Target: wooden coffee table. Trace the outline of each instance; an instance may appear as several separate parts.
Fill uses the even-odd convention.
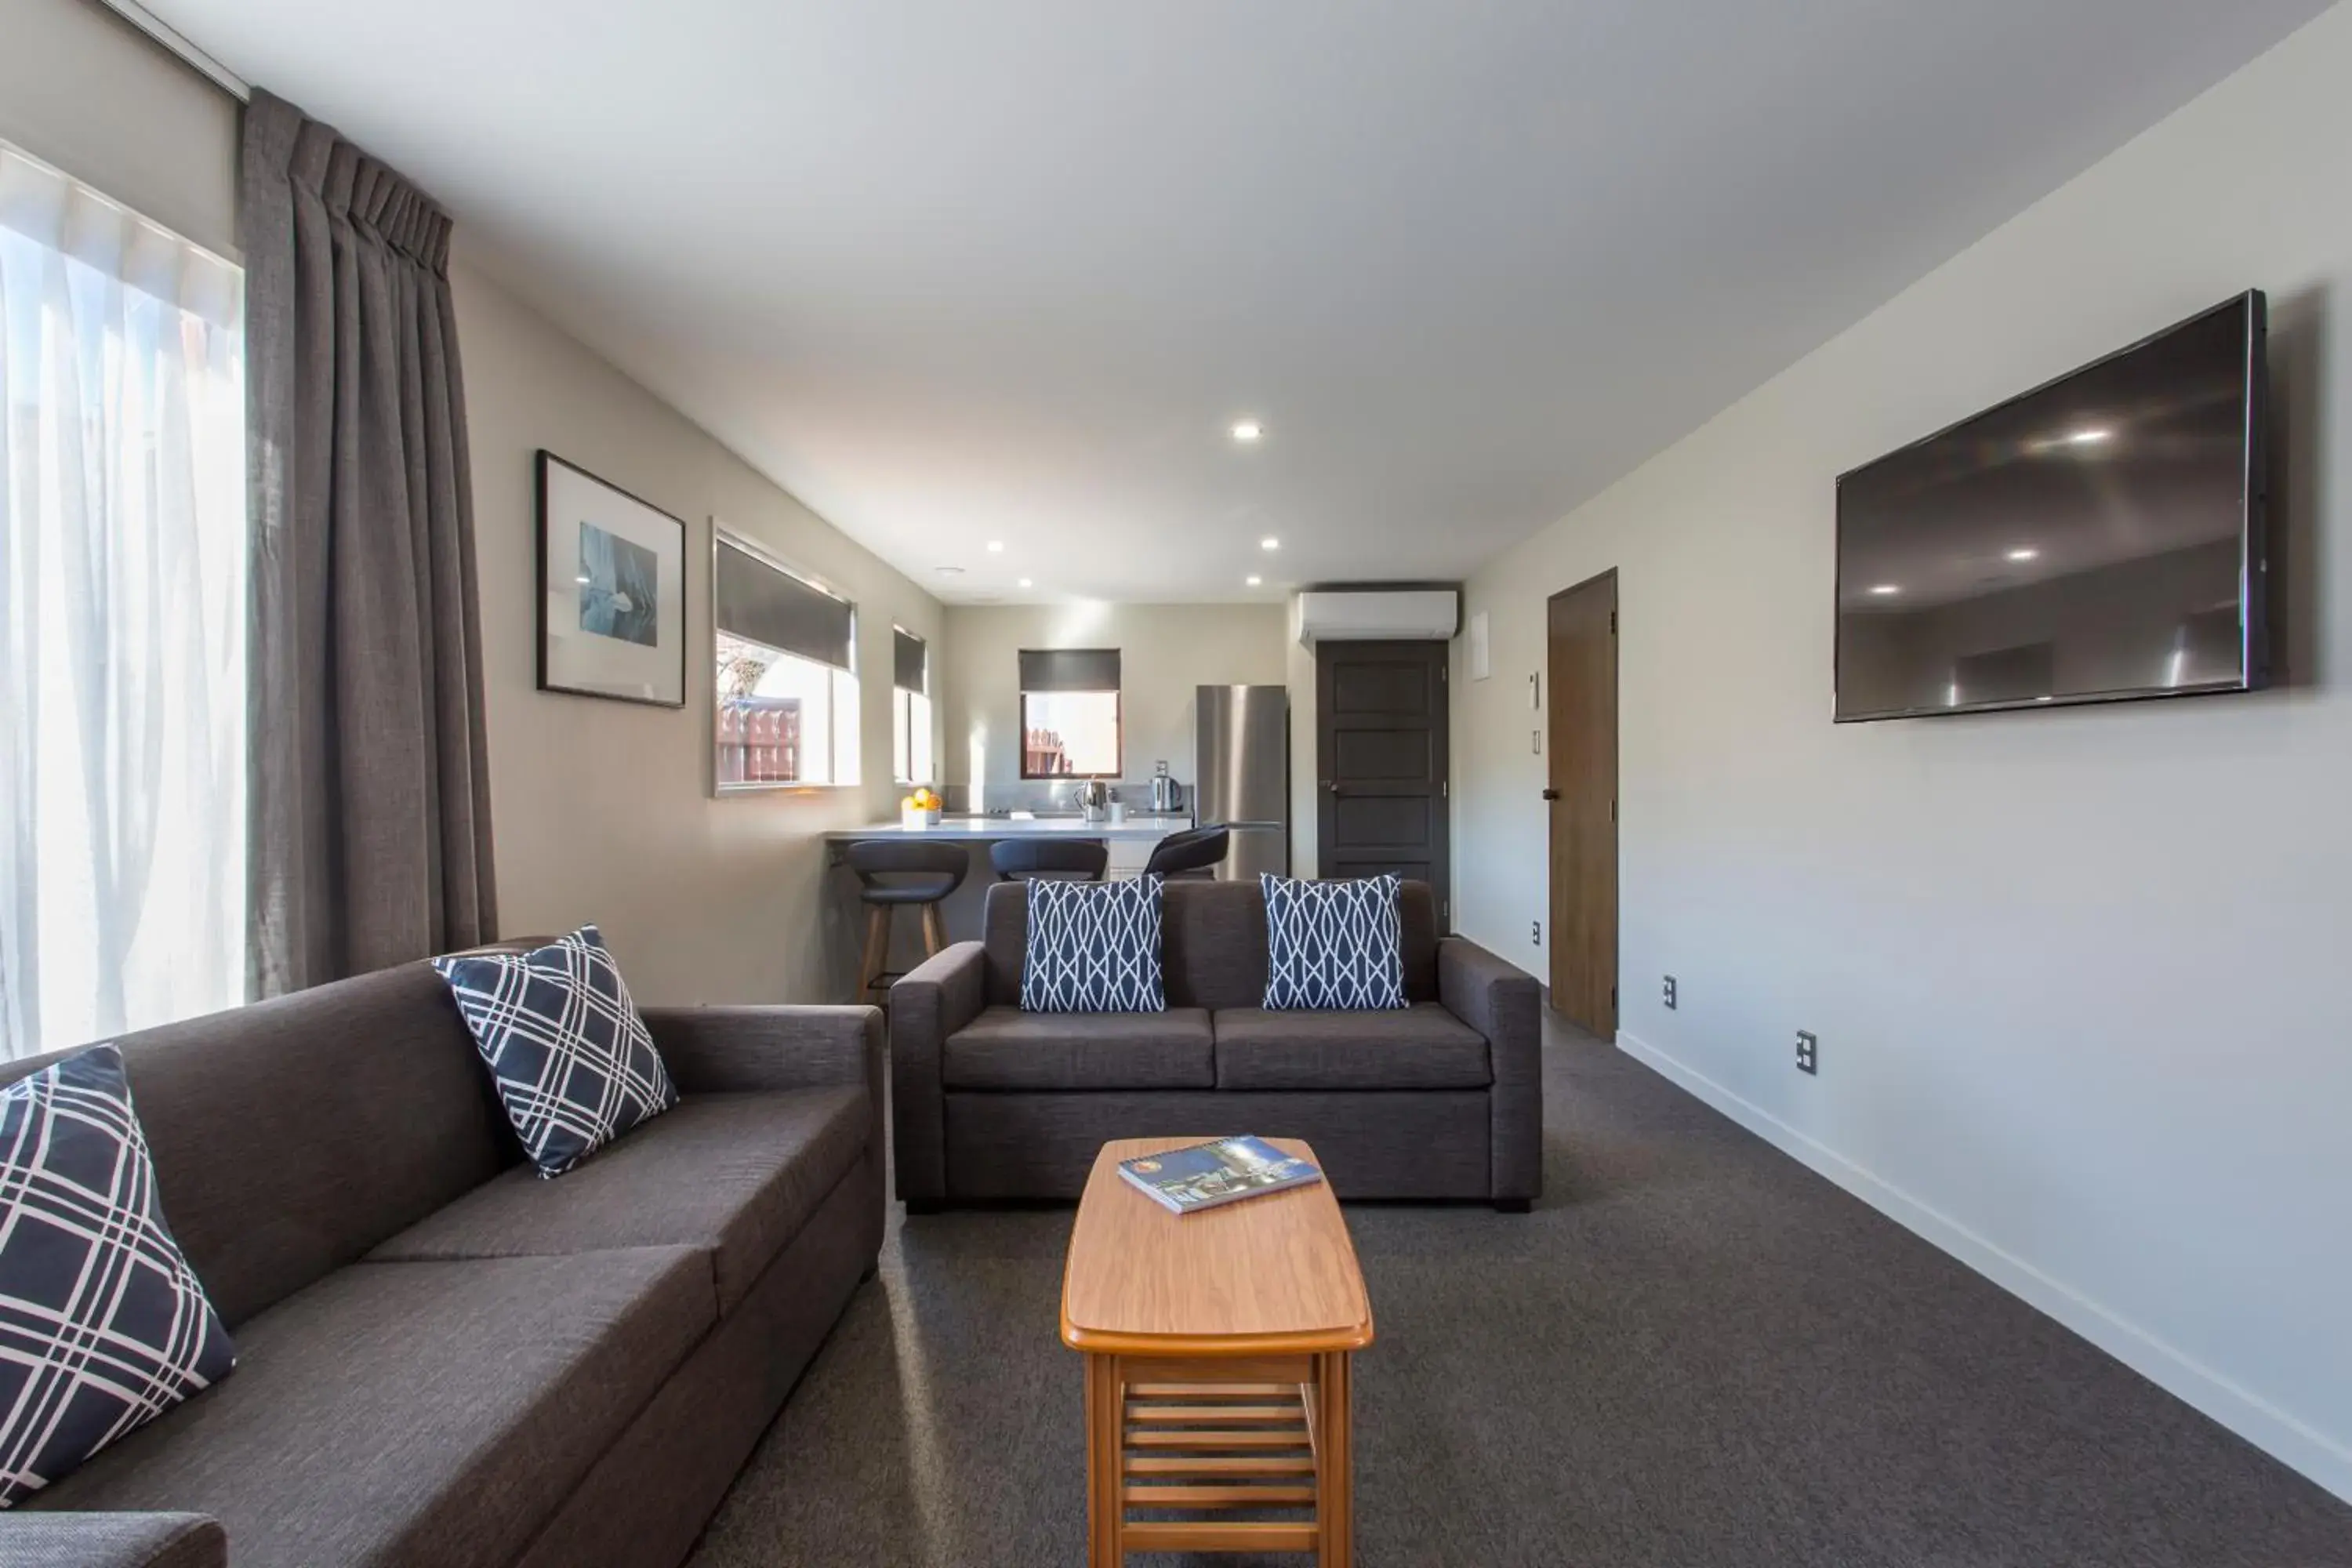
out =
[[[1179,1216],[1121,1178],[1118,1162],[1207,1141],[1209,1135],[1115,1141],[1101,1149],[1078,1208],[1066,1264],[1060,1328],[1066,1343],[1085,1353],[1090,1568],[1121,1568],[1127,1552],[1313,1552],[1327,1568],[1352,1563],[1349,1355],[1373,1341],[1372,1313],[1344,1221],[1328,1181]],[[1286,1152],[1315,1158],[1303,1141],[1268,1139]]]

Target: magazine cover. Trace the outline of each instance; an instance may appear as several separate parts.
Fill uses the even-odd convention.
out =
[[[1120,1163],[1120,1175],[1173,1212],[1183,1214],[1318,1181],[1320,1171],[1308,1160],[1289,1156],[1255,1136],[1235,1136]]]

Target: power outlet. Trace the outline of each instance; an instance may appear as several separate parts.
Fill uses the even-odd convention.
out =
[[[1810,1032],[1799,1031],[1796,1036],[1796,1065],[1800,1070],[1808,1074],[1817,1074],[1819,1063],[1819,1044],[1817,1037]]]
[[[1538,920],[1531,922],[1531,944],[1540,946],[1542,940],[1541,921]]]
[[[1663,1005],[1668,1010],[1675,1010],[1678,1005],[1676,978],[1671,975],[1665,975],[1663,981]]]

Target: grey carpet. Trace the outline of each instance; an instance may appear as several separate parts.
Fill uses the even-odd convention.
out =
[[[2352,1510],[1611,1047],[1561,1030],[1547,1043],[1547,1196],[1528,1217],[1468,1207],[1351,1206],[1349,1218],[1373,1299],[1379,1341],[1357,1361],[1359,1561],[1369,1568],[1557,1563],[1582,1568],[2352,1568]],[[692,1568],[867,1563],[945,1568],[1083,1563],[1080,1366],[1055,1336],[1067,1209],[947,1214],[891,1225],[878,1281],[863,1289],[710,1525]],[[1244,1565],[1241,1557],[1134,1558],[1134,1563]]]

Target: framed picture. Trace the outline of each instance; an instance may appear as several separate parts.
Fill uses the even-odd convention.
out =
[[[685,620],[686,529],[684,522],[542,449],[537,453],[539,689],[683,708],[685,704],[687,644]]]

